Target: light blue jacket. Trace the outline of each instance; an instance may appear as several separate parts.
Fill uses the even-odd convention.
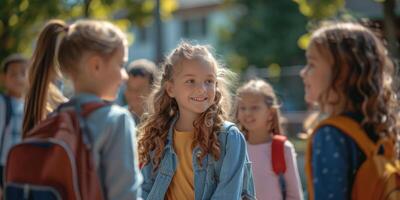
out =
[[[140,186],[142,181],[142,177],[139,170],[136,149],[137,146],[135,125],[129,112],[125,109],[116,105],[101,107],[93,112],[86,118],[86,124],[92,137],[92,149],[96,166],[102,185],[106,199],[131,200],[136,199],[140,197]],[[89,102],[99,102],[103,100],[94,95],[81,93],[75,96],[70,100],[83,104]]]
[[[201,151],[199,147],[194,148],[193,153],[193,163],[195,190],[195,200],[206,200],[210,199],[227,200],[232,200],[244,198],[251,199],[255,199],[255,192],[251,168],[251,164],[248,157],[245,139],[236,126],[229,122],[225,122],[224,126],[218,136],[220,142],[221,156],[220,160],[215,161],[212,155],[208,154],[202,161],[202,168],[198,163],[196,157],[200,155]],[[157,170],[153,173],[153,166],[150,162],[143,167],[142,172],[144,178],[144,182],[142,186],[143,194],[143,199],[154,200],[163,200],[177,168],[178,162],[178,158],[173,148],[173,129],[176,118],[169,129],[166,145],[164,149],[164,155]]]

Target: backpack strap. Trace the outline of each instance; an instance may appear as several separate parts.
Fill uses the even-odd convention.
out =
[[[102,107],[107,106],[112,104],[108,102],[88,102],[90,103],[83,104],[82,107],[81,115],[85,118],[89,115],[94,111]]]
[[[376,153],[378,148],[375,144],[368,136],[365,132],[361,125],[350,117],[342,116],[339,116],[335,117],[329,118],[323,121],[318,127],[329,125],[339,129],[340,131],[351,138],[358,146],[367,157],[368,157]]]
[[[91,136],[90,130],[88,128],[85,118],[87,118],[91,113],[100,108],[106,106],[112,105],[112,103],[111,102],[101,101],[88,102],[83,104],[79,104],[77,101],[71,100],[67,102],[59,105],[56,110],[52,113],[49,115],[54,115],[63,111],[72,109],[77,113],[77,117],[79,122],[80,129],[82,130],[82,138],[84,143],[88,149],[91,149],[91,145],[93,140]]]
[[[312,162],[312,143],[313,137],[318,129],[324,126],[332,126],[340,130],[344,134],[350,137],[358,146],[367,157],[374,155],[379,150],[379,146],[375,145],[371,139],[367,135],[359,123],[349,117],[343,116],[334,116],[336,117],[331,117],[322,121],[314,130],[310,136],[308,140],[305,163],[305,168],[307,180],[307,184],[309,199],[312,200],[314,199],[314,193],[312,171],[311,160]]]
[[[90,131],[88,127],[86,122],[86,118],[93,112],[96,110],[101,108],[105,106],[109,106],[113,104],[111,103],[103,101],[102,101],[100,102],[89,102],[82,105],[80,107],[77,111],[78,114],[79,124],[82,131],[83,141],[86,145],[87,148],[90,149],[93,142],[93,139]]]
[[[272,136],[271,153],[271,158],[272,168],[275,174],[277,175],[279,179],[279,183],[283,199],[286,199],[286,183],[284,178],[284,174],[286,171],[286,165],[284,149],[284,144],[287,139],[287,137],[283,135],[277,134],[276,134]]]
[[[272,166],[273,170],[276,175],[284,174],[286,171],[286,165],[284,151],[284,144],[287,139],[287,137],[283,135],[273,135],[272,139],[271,150],[271,154]]]
[[[5,116],[4,127],[1,134],[1,138],[0,145],[1,143],[0,150],[0,154],[1,156],[3,152],[5,136],[7,128],[8,127],[12,117],[12,109],[11,98],[8,96],[2,93],[0,93],[0,95],[4,100],[6,108]]]

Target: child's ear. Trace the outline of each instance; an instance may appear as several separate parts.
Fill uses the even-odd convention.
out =
[[[169,81],[167,81],[165,87],[166,91],[169,97],[170,96],[172,98],[174,98],[175,97],[174,92],[175,92],[174,90],[173,83],[172,83]]]
[[[90,55],[89,56],[87,66],[88,67],[91,74],[96,74],[102,70],[104,63],[103,59],[99,56],[94,54]]]

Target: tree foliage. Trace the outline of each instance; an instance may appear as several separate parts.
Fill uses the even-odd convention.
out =
[[[153,21],[153,11],[155,4],[153,0],[51,0],[47,1],[39,0],[0,0],[0,61],[10,54],[16,52],[21,52],[29,57],[31,53],[34,43],[33,39],[35,38],[45,22],[52,18],[57,18],[70,21],[82,18],[90,18],[110,20],[117,24],[121,28],[127,32],[132,25],[142,26]],[[161,11],[162,17],[169,17],[177,6],[177,0],[163,0]],[[132,41],[132,37],[129,40]],[[132,34],[127,35],[132,36]]]
[[[230,5],[239,11],[240,15],[233,18],[234,25],[231,32],[223,32],[222,36],[222,40],[229,52],[227,56],[228,62],[233,68],[242,69],[248,66],[253,65],[257,67],[265,67],[272,64],[285,65],[291,65],[297,63],[303,59],[303,53],[297,45],[297,39],[305,32],[306,18],[300,14],[295,3],[290,0],[254,0],[250,1],[244,0],[230,0]]]
[[[345,0],[292,0],[297,3],[302,14],[306,16],[312,21],[320,21],[338,15],[339,11],[343,10],[345,5]],[[384,29],[385,37],[387,41],[388,47],[391,53],[394,58],[400,59],[399,38],[395,35],[398,35],[398,29],[396,25],[397,16],[395,11],[396,7],[396,0],[369,0],[382,4],[382,8],[377,9],[383,9],[383,13],[382,20]],[[306,44],[308,39],[307,35],[302,35],[303,44]],[[350,14],[349,12],[345,14]],[[341,18],[340,16],[336,18]]]
[[[300,12],[309,18],[317,20],[326,19],[324,18],[330,17],[336,14],[340,9],[344,7],[345,3],[345,0],[292,0],[297,3],[298,3]]]

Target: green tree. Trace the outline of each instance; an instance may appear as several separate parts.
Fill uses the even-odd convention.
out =
[[[156,5],[154,0],[59,0],[51,0],[47,1],[39,0],[0,0],[0,62],[7,56],[12,53],[19,52],[24,54],[30,58],[34,44],[34,38],[36,38],[43,25],[48,19],[55,18],[63,19],[69,21],[84,18],[91,18],[108,20],[112,21],[125,31],[127,32],[132,25],[142,26],[153,22],[153,11]],[[161,17],[168,18],[177,7],[177,0],[162,0],[162,5],[160,9]],[[133,43],[134,39],[132,34],[128,34],[128,40]]]
[[[301,13],[311,19],[316,20],[320,20],[336,15],[338,11],[339,10],[343,8],[345,3],[345,0],[292,0],[297,3],[298,3],[299,9]]]
[[[254,0],[250,1],[244,0],[232,0],[228,2],[231,7],[240,11],[240,15],[232,19],[234,24],[231,32],[222,32],[222,40],[229,52],[227,56],[229,64],[237,70],[243,69],[250,65],[258,67],[289,65],[297,64],[303,60],[303,52],[297,45],[297,39],[305,32],[306,18],[300,14],[295,3],[290,0]]]
[[[345,4],[345,0],[292,0],[298,3],[299,9],[301,13],[308,17],[312,21],[318,21],[333,17],[338,15],[344,8]],[[397,18],[395,10],[396,8],[396,0],[369,0],[372,1],[378,2],[382,4],[383,16],[384,33],[387,40],[388,47],[393,57],[398,59],[400,58],[398,38],[396,36],[398,32],[398,29],[396,25],[396,18]],[[307,38],[305,35],[302,47],[305,47],[307,42]]]
[[[38,0],[34,1],[24,0],[2,0],[0,4],[0,60],[3,60],[4,57],[15,52],[29,52],[28,50],[31,44],[31,36],[33,31],[32,28],[36,27],[39,21],[43,21],[48,18],[54,17],[62,13],[60,5],[61,1],[56,0],[43,3],[43,1]]]
[[[155,1],[151,0],[120,0],[116,1],[112,0],[52,0],[44,2],[41,0],[0,0],[0,62],[5,56],[15,52],[22,52],[29,56],[34,39],[46,20],[53,18],[60,18],[68,21],[83,18],[91,18],[111,20],[126,31],[133,25],[142,26],[153,21],[153,10],[155,7]],[[161,13],[161,17],[168,17],[176,9],[177,5],[176,0],[162,0]]]

